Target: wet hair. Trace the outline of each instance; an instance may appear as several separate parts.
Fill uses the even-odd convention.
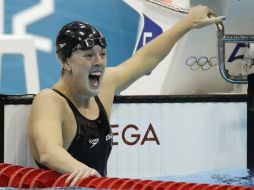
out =
[[[60,61],[64,62],[71,56],[72,52],[73,52],[78,49],[87,50],[91,49],[95,45],[99,45],[103,48],[107,47],[106,46],[106,41],[101,32],[99,32],[96,28],[91,25],[90,24],[78,21],[74,21],[63,26],[61,30],[60,30],[56,39],[56,52],[57,56],[60,60]]]

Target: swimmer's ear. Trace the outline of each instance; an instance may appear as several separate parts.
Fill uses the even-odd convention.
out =
[[[62,64],[64,70],[71,71],[71,68],[67,61],[66,61],[63,63]]]

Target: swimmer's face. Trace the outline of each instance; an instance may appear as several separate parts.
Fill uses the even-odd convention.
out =
[[[78,49],[73,52],[70,58],[66,59],[71,69],[72,74],[75,86],[76,85],[78,85],[78,89],[81,93],[85,93],[91,95],[97,95],[99,91],[99,89],[104,73],[106,65],[106,58],[107,60],[106,52],[106,48],[104,48],[99,45],[94,45],[91,49],[85,50]]]

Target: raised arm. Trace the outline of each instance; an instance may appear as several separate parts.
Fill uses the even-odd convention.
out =
[[[70,173],[72,177],[76,178],[72,185],[80,178],[85,176],[94,175],[100,176],[95,170],[76,160],[64,149],[62,129],[64,114],[66,109],[64,106],[63,101],[49,90],[44,90],[36,96],[33,102],[32,108],[29,121],[29,138],[31,151],[36,161],[52,170],[56,171],[60,173]]]
[[[200,28],[208,25],[214,23],[222,21],[222,18],[218,17],[218,18],[209,19],[208,16],[212,12],[208,7],[199,5],[190,9],[189,14],[182,19],[178,22],[171,28],[160,35],[140,49],[129,59],[124,62],[111,70],[112,73],[111,76],[114,76],[114,84],[118,93],[128,87],[129,85],[140,77],[154,69],[160,62],[170,51],[178,40],[186,33],[190,30],[194,28]]]

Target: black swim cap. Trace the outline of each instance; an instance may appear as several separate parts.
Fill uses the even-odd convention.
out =
[[[56,52],[60,57],[63,61],[64,61],[71,56],[72,52],[78,49],[86,50],[90,49],[95,45],[99,45],[103,48],[107,47],[106,46],[106,41],[101,32],[99,32],[96,28],[89,24],[78,21],[74,21],[65,25],[59,32],[56,41]]]

